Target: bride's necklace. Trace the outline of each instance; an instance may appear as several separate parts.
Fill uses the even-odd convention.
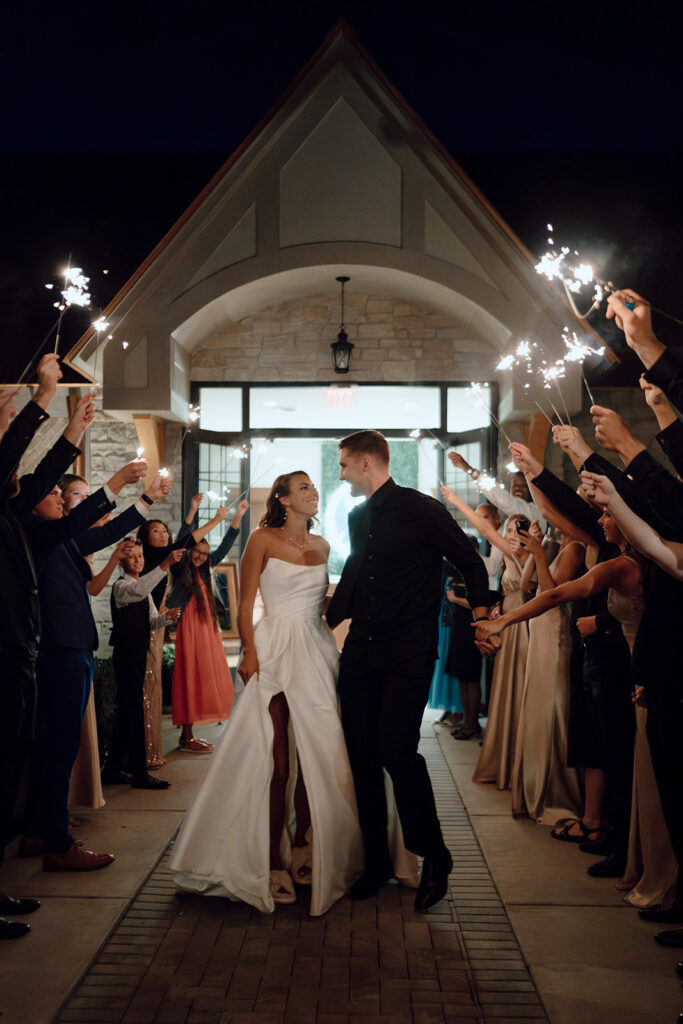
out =
[[[281,530],[283,537],[291,543],[300,550],[304,550],[310,543],[310,538],[307,538],[305,542],[301,544],[296,541],[290,536],[286,533],[283,526]]]

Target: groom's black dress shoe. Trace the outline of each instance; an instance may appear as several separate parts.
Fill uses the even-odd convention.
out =
[[[423,862],[421,878],[414,904],[415,908],[423,911],[427,910],[444,897],[447,891],[449,875],[453,865],[452,857],[446,847],[436,855],[426,855]]]
[[[663,946],[671,948],[683,948],[683,929],[674,929],[657,933],[654,937],[656,942]]]
[[[10,921],[4,918],[0,918],[0,939],[9,939],[19,937],[25,935],[31,930],[29,925],[23,922],[15,921]]]
[[[638,914],[640,918],[646,920],[661,924],[675,924],[683,922],[683,903],[677,902],[670,906],[660,906],[639,910]]]
[[[0,916],[11,915],[24,915],[32,912],[36,910],[40,907],[40,901],[32,898],[18,898],[5,895],[0,897]]]

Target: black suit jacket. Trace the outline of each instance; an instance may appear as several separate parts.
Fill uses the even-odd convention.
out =
[[[404,658],[412,653],[436,655],[439,617],[442,597],[441,576],[443,557],[462,572],[471,606],[488,606],[488,579],[483,562],[460,527],[442,503],[413,489],[398,487],[391,478],[366,501],[353,509],[349,517],[351,552],[327,612],[327,621],[333,627],[349,616],[352,620],[346,647],[370,645],[385,658]]]
[[[104,490],[100,489],[74,509],[69,515],[58,520],[43,520],[34,515],[24,516],[23,524],[32,547],[37,573],[42,622],[41,648],[55,645],[84,650],[95,650],[99,644],[86,586],[92,575],[84,556],[111,544],[138,528],[144,518],[133,505],[105,526],[88,529],[91,524],[113,509],[115,504],[109,501]]]
[[[40,610],[37,579],[30,546],[18,517],[23,511],[28,512],[47,494],[65,471],[69,468],[80,450],[61,437],[43,459],[33,474],[22,476],[19,494],[11,499],[7,496],[11,480],[22,456],[36,432],[49,415],[33,402],[29,402],[17,416],[0,442],[0,479],[2,483],[0,498],[0,640],[0,650],[24,650],[32,657],[37,653],[40,631]]]

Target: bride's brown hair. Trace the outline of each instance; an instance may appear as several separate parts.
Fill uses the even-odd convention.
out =
[[[309,476],[305,471],[299,470],[278,476],[272,486],[266,501],[266,511],[259,524],[262,527],[282,527],[286,520],[286,508],[280,503],[280,498],[289,496],[291,489],[291,479],[296,476]],[[310,532],[314,522],[312,518],[307,521],[307,530]]]

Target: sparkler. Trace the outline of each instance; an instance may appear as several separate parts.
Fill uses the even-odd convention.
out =
[[[586,358],[592,355],[597,356],[602,356],[604,352],[604,345],[598,349],[594,349],[579,340],[577,336],[573,331],[570,336],[568,329],[566,327],[562,337],[567,351],[564,357],[564,363],[578,363],[591,405],[595,404],[593,396],[587,381],[583,367],[583,363]]]
[[[136,454],[137,458],[141,458],[144,452],[144,447],[140,446],[136,448]]]
[[[563,245],[559,251],[553,250],[546,252],[535,266],[536,271],[550,281],[558,280],[563,286],[567,298],[574,314],[580,320],[587,320],[593,312],[599,309],[604,298],[615,290],[614,283],[597,277],[591,265],[587,263],[575,264],[572,258],[580,258],[580,253]],[[593,293],[591,305],[585,313],[580,312],[573,296],[589,284],[593,284]],[[640,300],[652,310],[682,326],[683,321],[664,310],[644,300]],[[633,310],[635,304],[627,300],[624,305]],[[548,244],[553,244],[552,238],[548,238]],[[552,225],[546,225],[550,229]]]
[[[74,304],[85,308],[90,305],[91,297],[87,289],[89,282],[89,278],[85,277],[81,268],[71,266],[71,254],[64,274],[64,287],[61,292],[62,302],[58,301],[53,304],[59,311],[59,317],[57,323],[57,329],[54,352],[58,353],[62,319],[65,311]]]
[[[59,312],[58,318],[52,326],[22,372],[17,383],[21,383],[30,368],[48,342],[52,335],[56,330],[54,353],[58,353],[62,319],[65,312],[70,306],[75,305],[86,307],[90,305],[91,297],[87,290],[89,279],[83,275],[81,268],[71,267],[71,255],[70,253],[66,270],[64,272],[64,287],[61,291],[61,298],[52,304]],[[46,284],[47,290],[53,290],[54,284]]]
[[[196,424],[199,420],[201,414],[199,406],[195,406],[190,402],[188,412],[188,422],[185,427],[181,439],[180,444],[181,448],[188,433],[191,429],[192,425]],[[124,342],[124,347],[127,347],[128,343]]]
[[[488,384],[482,384],[478,382],[471,382],[470,387],[466,389],[466,393],[474,395],[478,400],[497,428],[503,435],[508,443],[511,443],[510,439],[500,422],[490,408],[489,403],[486,402],[481,392],[483,388],[488,388]]]

